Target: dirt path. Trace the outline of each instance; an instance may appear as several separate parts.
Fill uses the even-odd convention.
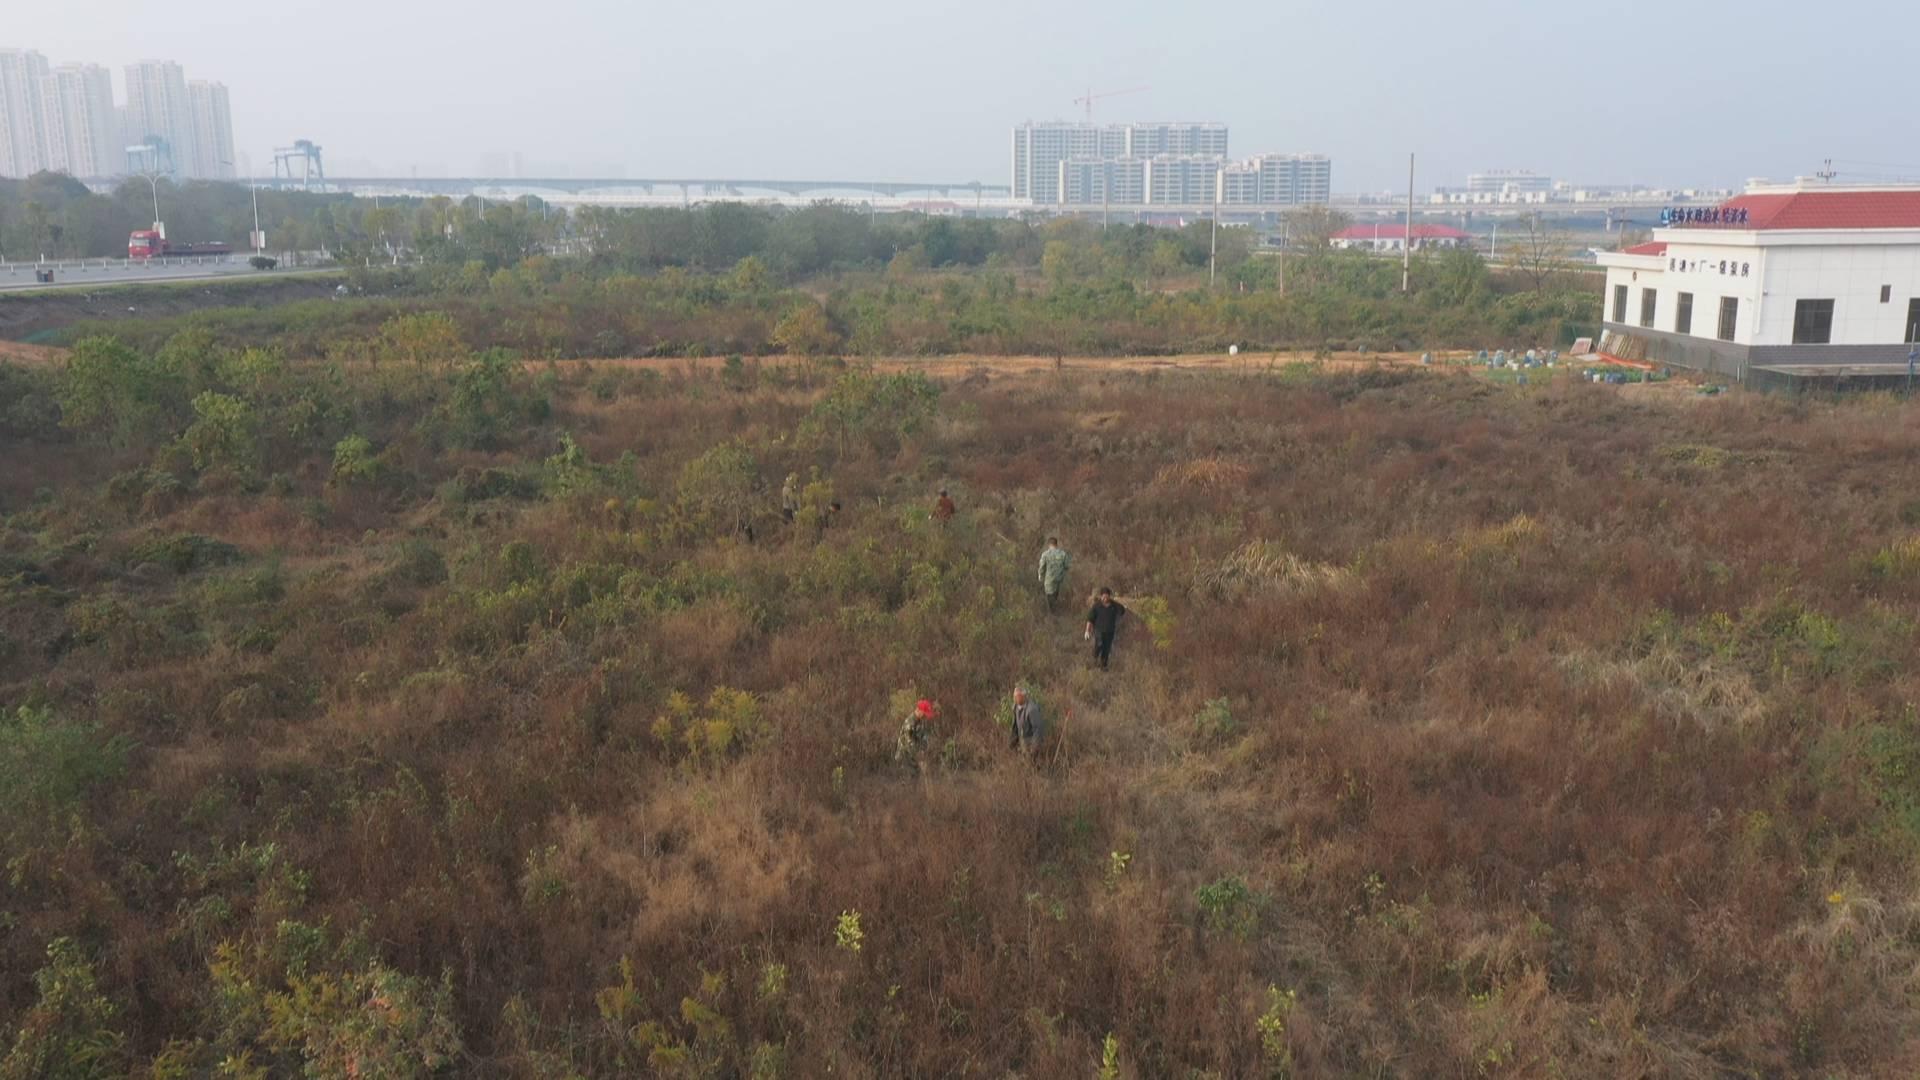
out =
[[[0,361],[9,362],[25,365],[53,365],[65,357],[65,350],[48,346],[40,346],[0,340]]]
[[[1257,372],[1298,362],[1327,370],[1361,370],[1389,366],[1418,366],[1420,353],[1339,353],[1327,359],[1317,359],[1309,352],[1244,352],[1234,357],[1221,353],[1158,356],[1086,357],[1000,356],[965,354],[927,357],[883,357],[868,361],[876,368],[889,371],[916,371],[938,377],[963,377],[980,369],[999,374],[1043,373],[1056,370],[1080,372],[1099,371],[1207,370]],[[599,367],[669,370],[706,370],[721,367],[726,361],[720,357],[693,358],[630,358],[565,361],[561,364],[588,364]],[[1471,353],[1436,354],[1435,371],[1458,373],[1472,369],[1460,363],[1446,364],[1446,360],[1465,360]],[[781,355],[751,358],[761,366],[782,366],[808,363],[804,358]]]

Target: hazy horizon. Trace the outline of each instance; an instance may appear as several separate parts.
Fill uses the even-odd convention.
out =
[[[1734,186],[1749,177],[1809,174],[1827,157],[1850,179],[1920,176],[1920,154],[1901,147],[1912,130],[1903,46],[1920,27],[1920,11],[1838,0],[1815,25],[1784,19],[1785,7],[1702,0],[1626,4],[1604,16],[1494,0],[1471,11],[1392,0],[1379,6],[1297,11],[1233,0],[1196,15],[1148,5],[1052,5],[1042,10],[998,0],[933,13],[869,0],[852,0],[825,11],[752,0],[738,5],[629,7],[602,0],[556,0],[537,9],[491,2],[411,7],[357,0],[259,5],[223,0],[105,0],[85,6],[15,5],[0,32],[0,47],[36,49],[54,63],[95,62],[111,67],[122,102],[125,64],[149,58],[181,61],[190,76],[230,87],[237,154],[256,174],[270,171],[270,148],[307,137],[323,145],[330,174],[466,175],[520,154],[525,174],[1006,182],[1010,128],[1021,121],[1083,117],[1073,100],[1087,89],[1149,88],[1097,103],[1095,120],[1220,120],[1230,125],[1232,154],[1319,152],[1332,156],[1336,191],[1405,190],[1407,152],[1419,153],[1418,191],[1461,184],[1468,171],[1523,168],[1585,183]],[[1396,57],[1398,41],[1418,42],[1419,56]]]

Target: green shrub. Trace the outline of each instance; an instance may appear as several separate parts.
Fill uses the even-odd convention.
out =
[[[122,1036],[110,1026],[117,1008],[98,989],[92,966],[75,941],[58,937],[48,944],[46,964],[33,975],[38,1000],[23,1013],[9,1052],[0,1061],[0,1080],[93,1080],[127,1075],[122,1053]]]
[[[56,391],[64,426],[122,447],[153,442],[170,430],[175,418],[185,405],[186,381],[162,365],[111,338],[82,339],[73,348],[66,367],[59,377]]]
[[[288,977],[286,991],[269,996],[266,1040],[272,1047],[297,1053],[310,1076],[424,1077],[451,1069],[464,1049],[457,1025],[449,978],[433,981],[400,973],[374,960],[361,970]]]
[[[60,436],[61,410],[53,377],[44,372],[0,361],[0,438],[50,440]]]
[[[9,715],[0,713],[0,829],[31,819],[36,821],[63,814],[84,799],[92,789],[124,774],[131,745],[123,738],[108,736],[91,722],[58,720],[51,709],[20,706]]]
[[[758,494],[758,467],[753,454],[741,441],[729,441],[713,447],[685,465],[679,475],[677,486],[679,508],[688,524],[704,532],[729,531],[751,519]]]
[[[371,442],[362,435],[354,434],[341,439],[334,447],[328,484],[340,487],[367,486],[378,482],[384,472],[384,460],[375,451]]]
[[[506,350],[494,349],[481,354],[457,368],[449,400],[438,416],[441,439],[455,447],[489,449],[499,446],[509,431],[520,425],[545,418],[551,409],[548,399],[529,383],[516,358]]]
[[[176,534],[152,538],[134,547],[129,554],[128,563],[133,566],[143,562],[157,563],[182,574],[197,570],[230,564],[243,558],[240,549],[231,544],[196,534]]]
[[[903,439],[920,430],[935,414],[941,391],[939,385],[918,372],[879,374],[862,369],[843,373],[810,412],[802,430],[819,438],[831,438],[841,453],[846,453],[850,441],[864,440],[877,451],[885,448],[885,439]]]
[[[1266,900],[1264,895],[1252,889],[1242,877],[1233,874],[1202,886],[1196,892],[1196,901],[1204,924],[1209,930],[1242,938],[1248,937],[1256,927]]]
[[[221,468],[244,474],[252,471],[258,463],[258,418],[253,408],[240,397],[205,390],[193,399],[191,405],[195,420],[182,435],[181,442],[189,450],[195,468],[201,470]]]
[[[1230,700],[1224,697],[1207,700],[1194,718],[1195,731],[1203,741],[1218,742],[1231,738],[1237,730],[1237,723],[1233,714]]]

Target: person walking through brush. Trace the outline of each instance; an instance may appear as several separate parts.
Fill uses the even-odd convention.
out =
[[[799,489],[797,473],[789,473],[781,489],[781,511],[784,521],[789,524],[794,522],[799,506]]]
[[[904,721],[896,741],[895,760],[906,765],[909,770],[916,773],[920,771],[920,757],[929,739],[931,722],[938,712],[938,706],[929,699],[920,699]]]
[[[1023,687],[1016,685],[1013,690],[1013,709],[1011,721],[1010,748],[1022,750],[1031,755],[1037,750],[1045,734],[1045,721],[1038,703],[1032,700]]]
[[[956,505],[950,497],[946,489],[941,489],[934,510],[934,517],[943,527],[953,518],[956,512]]]
[[[1094,657],[1102,671],[1107,669],[1114,640],[1120,621],[1127,613],[1126,608],[1115,600],[1111,588],[1102,587],[1099,591],[1095,602],[1088,615],[1083,638],[1092,642]]]
[[[1047,608],[1050,613],[1054,611],[1070,565],[1070,556],[1059,544],[1058,537],[1049,537],[1046,548],[1039,557],[1038,579],[1046,599]]]

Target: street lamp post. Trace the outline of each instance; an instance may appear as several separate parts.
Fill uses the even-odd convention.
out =
[[[260,229],[257,177],[249,176],[251,192],[253,219],[253,230],[250,236],[250,244],[256,256],[262,255],[264,250],[264,237]],[[235,167],[235,162],[222,158],[219,163],[230,167]]]
[[[149,181],[153,202],[153,228],[160,235],[161,239],[165,239],[165,233],[164,222],[161,220],[157,195],[157,176],[151,172],[142,176]]]
[[[251,237],[256,256],[264,256],[264,234],[261,229],[259,211],[257,178],[253,178],[251,185],[252,190],[253,232]]]

